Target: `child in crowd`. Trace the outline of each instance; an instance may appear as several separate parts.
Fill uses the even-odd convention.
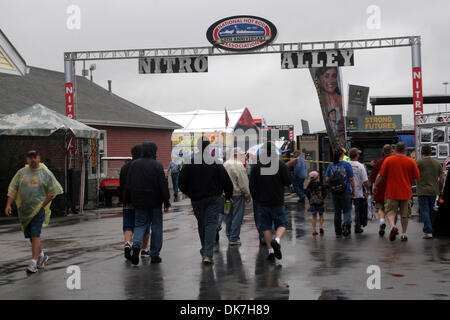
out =
[[[310,205],[308,212],[312,213],[312,224],[313,230],[312,235],[314,236],[318,235],[316,230],[317,218],[317,214],[319,214],[320,224],[319,231],[322,236],[324,233],[323,225],[324,219],[323,215],[324,211],[324,200],[327,194],[326,189],[320,182],[319,175],[318,171],[311,171],[309,175],[310,180],[306,189],[305,193],[309,201]]]

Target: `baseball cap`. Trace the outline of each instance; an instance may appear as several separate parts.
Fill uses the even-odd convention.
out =
[[[39,155],[40,155],[39,151],[35,150],[29,150],[27,153],[27,157],[35,157]]]
[[[320,175],[319,174],[317,171],[311,171],[309,174],[309,176],[311,179],[316,178]]]

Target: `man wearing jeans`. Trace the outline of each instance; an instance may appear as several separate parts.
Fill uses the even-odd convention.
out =
[[[166,176],[167,179],[170,173],[172,181],[174,196],[174,202],[178,202],[178,190],[179,170],[180,172],[182,166],[180,162],[174,159],[170,162]]]
[[[354,181],[355,189],[353,201],[355,209],[355,230],[354,230],[356,234],[364,232],[361,225],[360,212],[365,200],[369,194],[370,186],[365,166],[361,163],[359,161],[361,151],[356,148],[352,148],[349,150],[350,160],[349,162],[352,167],[353,172],[354,176]],[[363,187],[366,187],[364,192]]]
[[[436,160],[431,157],[431,145],[424,145],[421,151],[423,158],[416,162],[420,172],[420,178],[417,184],[417,191],[419,203],[419,208],[424,224],[423,232],[424,232],[423,239],[431,239],[433,236],[432,219],[431,219],[435,204],[436,198],[441,192],[443,190],[444,180],[443,170],[441,164]]]
[[[354,198],[354,193],[355,187],[352,168],[349,162],[343,160],[344,156],[344,152],[341,148],[335,151],[333,161],[328,167],[326,171],[326,183],[329,185],[332,195],[335,212],[334,221],[336,238],[340,238],[343,234],[347,238],[351,233],[351,222],[352,198]],[[342,218],[342,213],[344,216],[344,222],[341,226]]]
[[[294,165],[293,176],[293,186],[295,191],[299,197],[298,202],[304,202],[305,200],[304,186],[304,182],[306,178],[306,163],[299,150],[294,151],[294,159],[286,163],[287,167],[288,166]]]
[[[238,148],[234,148],[232,151],[232,157],[223,164],[232,181],[234,190],[233,195],[233,203],[230,212],[224,215],[226,226],[226,231],[227,237],[231,246],[241,244],[239,237],[245,208],[245,202],[249,202],[250,200],[249,182],[244,165],[243,166],[242,160],[243,152]]]
[[[204,264],[213,264],[213,251],[217,232],[218,218],[224,207],[222,193],[225,192],[225,199],[232,200],[233,190],[233,184],[222,164],[218,163],[210,154],[209,147],[210,142],[208,138],[203,137],[198,140],[197,144],[198,152],[194,154],[189,163],[185,163],[181,170],[179,178],[179,189],[190,198],[196,219],[197,219],[199,237],[201,242],[201,248],[200,253]]]
[[[258,162],[251,168],[250,183],[250,189],[255,201],[257,201],[257,212],[259,219],[259,226],[264,233],[264,237],[268,250],[268,260],[282,259],[281,246],[281,240],[285,233],[288,222],[287,215],[284,203],[284,188],[291,185],[291,179],[286,164],[279,158],[275,147],[270,141],[265,143],[260,155],[258,157]],[[273,235],[273,225],[275,229],[275,238]]]
[[[162,213],[162,204],[164,204],[164,212],[168,212],[170,205],[169,198],[170,196],[167,182],[162,165],[156,159],[157,145],[152,142],[145,142],[142,146],[142,157],[132,162],[128,171],[126,188],[125,193],[125,205],[135,208],[135,221],[131,262],[136,266],[139,262],[139,254],[143,244],[144,233],[151,227],[151,240],[150,249],[151,263],[161,263],[160,252],[162,245],[163,238]]]

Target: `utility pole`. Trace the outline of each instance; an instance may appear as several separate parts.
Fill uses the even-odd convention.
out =
[[[445,87],[445,94],[447,97],[447,87],[449,83],[449,82],[446,81],[442,83]],[[447,107],[447,102],[445,105],[445,112],[448,112]]]

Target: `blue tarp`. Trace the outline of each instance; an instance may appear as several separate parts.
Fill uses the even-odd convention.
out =
[[[406,147],[409,148],[414,148],[415,146],[415,139],[414,135],[398,135],[398,141],[401,142],[405,143]]]

